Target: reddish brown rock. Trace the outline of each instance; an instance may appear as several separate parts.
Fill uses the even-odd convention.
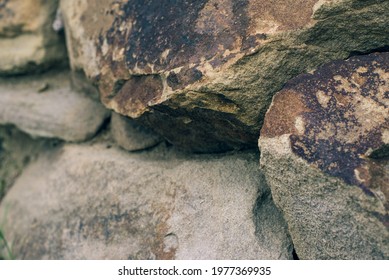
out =
[[[102,102],[108,107],[123,115],[136,118],[154,128],[171,142],[184,148],[200,152],[234,149],[255,145],[266,109],[273,94],[278,91],[287,80],[332,59],[345,58],[352,52],[362,52],[388,46],[387,32],[389,4],[383,1],[306,1],[285,1],[223,0],[182,1],[172,4],[154,0],[117,1],[71,0],[60,3],[65,19],[69,53],[73,69],[82,71],[99,86]]]
[[[281,92],[277,93],[266,116],[260,139],[261,157],[261,164],[264,169],[276,203],[284,212],[298,255],[303,258],[384,259],[389,258],[389,104],[389,53],[377,53],[369,55],[353,57],[346,61],[335,61],[324,66],[311,74],[304,74],[290,81]]]

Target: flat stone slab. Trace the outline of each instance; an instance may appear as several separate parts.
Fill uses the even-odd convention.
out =
[[[104,121],[109,115],[109,111],[104,108],[100,103],[72,90],[70,86],[68,72],[58,72],[39,76],[0,79],[0,124],[10,124],[31,135],[37,137],[58,138],[67,141],[82,141],[87,139],[94,135],[101,126]]]
[[[225,155],[184,155],[161,145],[151,151],[135,153],[130,153],[111,147],[105,143],[68,144],[45,153],[20,176],[1,204],[0,217],[4,217],[2,228],[13,249],[14,256],[19,259],[288,259],[292,258],[292,245],[282,216],[267,194],[269,190],[258,168],[258,155],[254,153],[240,153]]]
[[[389,253],[389,53],[376,53],[369,55],[353,57],[346,61],[335,61],[325,65],[311,74],[304,74],[288,82],[284,89],[275,95],[271,106],[266,115],[259,142],[261,151],[261,163],[271,188],[275,202],[282,210],[288,223],[297,254],[304,259],[389,259]]]

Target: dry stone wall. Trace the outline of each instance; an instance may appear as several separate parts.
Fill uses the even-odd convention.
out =
[[[268,1],[240,0],[163,1],[151,0],[89,0],[35,1],[5,0],[0,3],[0,219],[0,227],[12,249],[12,256],[21,259],[389,259],[388,197],[389,193],[389,35],[389,2],[385,0]],[[0,259],[9,256],[0,242]]]

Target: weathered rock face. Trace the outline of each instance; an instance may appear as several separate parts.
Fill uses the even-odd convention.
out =
[[[113,113],[111,119],[111,129],[112,135],[118,145],[122,148],[128,151],[135,151],[142,150],[156,146],[159,143],[163,141],[163,138],[150,129],[143,126],[139,124],[134,120],[120,115],[121,114]]]
[[[224,150],[255,145],[264,114],[274,93],[281,89],[284,83],[298,74],[315,68],[322,63],[335,59],[348,57],[352,52],[363,52],[388,46],[387,27],[389,23],[389,1],[367,1],[354,0],[336,1],[288,1],[222,0],[182,1],[172,4],[154,0],[142,1],[134,0],[128,1],[68,0],[60,2],[66,26],[68,48],[73,69],[84,71],[88,77],[99,85],[103,104],[121,114],[140,119],[143,123],[148,124],[174,144],[199,152]]]
[[[54,21],[59,0],[46,1],[44,0],[6,0],[0,2],[0,75],[6,75],[23,73],[50,66],[54,64],[62,64],[66,63],[66,53],[65,44],[61,35],[54,31],[52,25]]]
[[[261,151],[261,164],[264,170],[276,204],[281,208],[287,221],[297,254],[304,259],[389,259],[389,253],[389,53],[377,53],[371,55],[353,57],[346,61],[335,61],[324,66],[312,74],[301,75],[288,83],[283,90],[275,95],[272,105],[266,115],[259,142]]]
[[[93,144],[87,143],[83,145],[68,144],[60,148],[49,150],[34,163],[27,168],[8,193],[1,205],[0,216],[7,218],[3,223],[3,229],[16,258],[27,259],[290,259],[292,248],[282,216],[268,197],[269,189],[261,178],[257,165],[257,154],[243,153],[220,156],[187,156],[160,146],[156,150],[140,153],[127,153],[115,148],[108,148],[107,142]],[[253,209],[255,205],[255,213],[262,214],[261,218],[253,221]]]
[[[59,138],[68,141],[83,141],[95,135],[98,130],[102,125],[105,119],[109,117],[110,113],[107,109],[98,102],[71,89],[69,81],[69,73],[60,71],[52,71],[44,75],[13,77],[0,79],[0,124],[9,124],[17,126],[19,129],[35,137]]]

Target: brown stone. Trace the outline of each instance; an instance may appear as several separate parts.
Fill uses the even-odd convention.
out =
[[[284,211],[297,252],[304,258],[389,258],[389,161],[388,157],[389,109],[389,53],[376,53],[370,55],[353,57],[346,61],[337,61],[327,64],[311,74],[304,74],[292,80],[274,97],[272,105],[266,115],[260,139],[261,161],[277,205]],[[324,233],[329,231],[331,226],[332,243],[324,244],[321,240],[321,235],[318,231],[315,236],[308,236],[308,243],[317,244],[309,249],[307,243],[302,237],[315,228]],[[317,207],[306,211],[302,218],[296,217],[304,207]],[[348,255],[335,251],[346,246],[351,249],[346,251]],[[328,224],[330,216],[337,217]],[[342,231],[348,231],[347,235],[341,236]],[[308,199],[317,203],[306,203]],[[300,220],[306,220],[303,225]]]
[[[64,15],[71,63],[74,70],[82,70],[93,81],[99,85],[102,103],[119,113],[142,121],[155,128],[171,142],[187,149],[202,152],[242,148],[255,145],[264,114],[274,93],[278,91],[287,80],[332,59],[345,58],[353,52],[363,52],[387,46],[388,40],[386,33],[389,4],[384,1],[327,1],[285,1],[223,0],[182,1],[173,4],[165,3],[156,0],[142,1],[117,1],[74,0],[61,2],[61,7]],[[168,127],[180,127],[175,134]]]

